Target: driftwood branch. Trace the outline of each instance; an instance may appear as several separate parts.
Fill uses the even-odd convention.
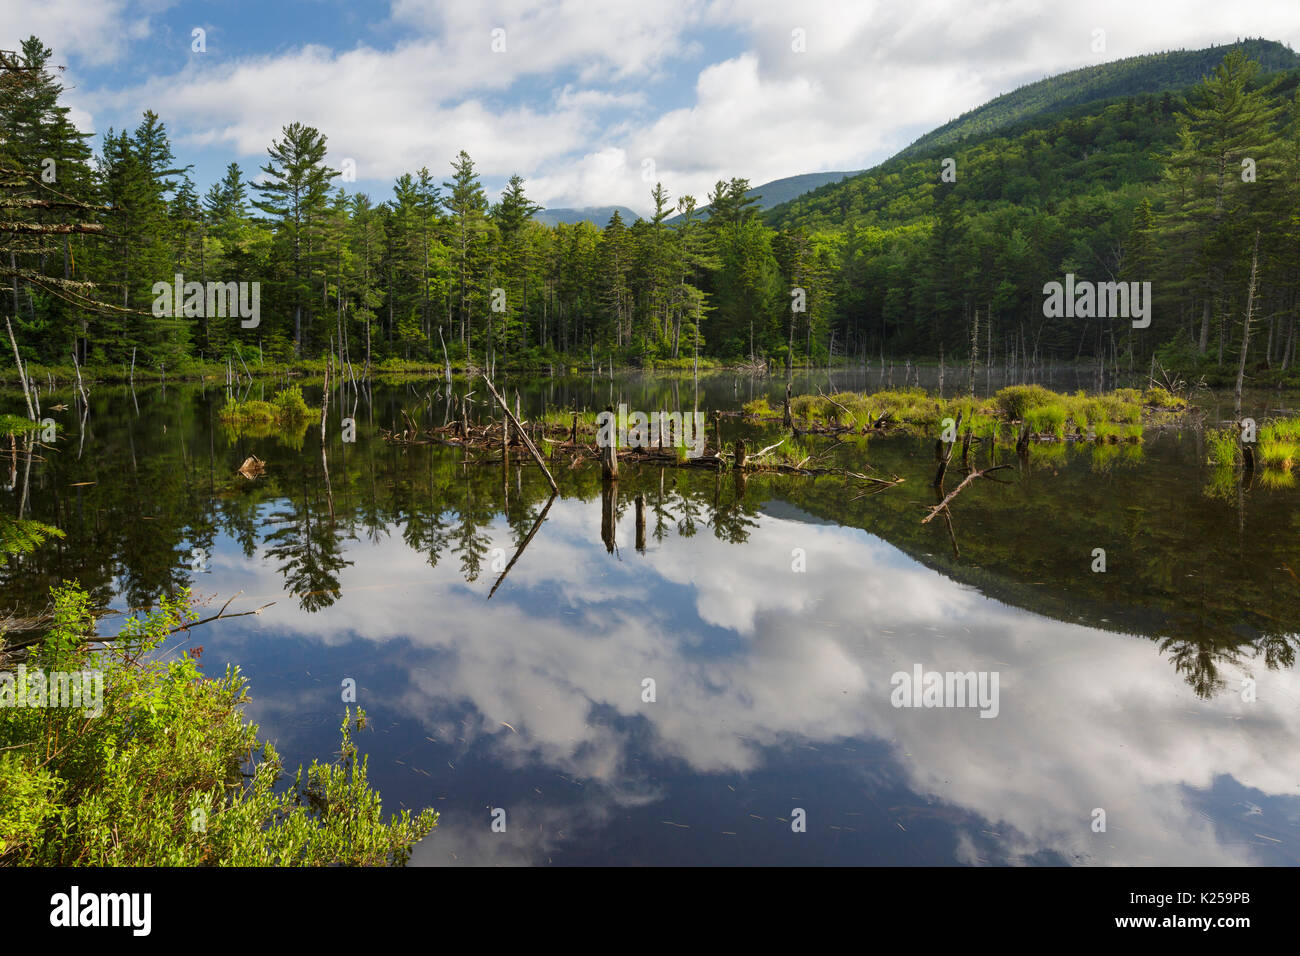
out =
[[[245,616],[258,615],[268,607],[272,606],[277,602],[270,602],[255,609],[234,614],[225,614],[226,610],[236,597],[243,593],[240,591],[230,597],[217,614],[191,623],[183,624],[164,632],[165,636],[183,631],[187,631],[195,627],[221,619],[230,619]]]
[[[942,511],[946,509],[947,505],[963,490],[977,478],[983,477],[992,472],[1012,467],[1005,464],[996,466],[980,471],[973,471],[951,492],[922,519],[921,523],[926,524]]]
[[[485,373],[483,373],[482,378],[488,389],[513,425],[516,432],[527,449],[544,474],[553,492],[558,494],[559,490],[555,481],[538,450],[507,405]]]

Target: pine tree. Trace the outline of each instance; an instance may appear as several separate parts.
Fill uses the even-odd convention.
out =
[[[293,344],[295,357],[301,356],[303,344],[303,312],[311,303],[312,235],[325,211],[329,196],[329,182],[339,173],[325,164],[327,139],[318,129],[295,122],[282,128],[283,137],[268,148],[269,162],[260,168],[267,177],[263,182],[250,184],[263,196],[253,204],[275,224],[277,237],[291,251],[292,277],[285,292],[294,315]]]
[[[1186,264],[1190,275],[1203,276],[1203,316],[1198,345],[1201,355],[1207,351],[1212,307],[1223,313],[1228,276],[1248,258],[1248,238],[1256,228],[1266,227],[1277,159],[1278,133],[1275,126],[1283,106],[1271,102],[1278,80],[1251,89],[1260,65],[1233,49],[1195,91],[1178,119],[1178,146],[1169,158],[1169,180],[1174,194],[1166,224],[1177,243],[1186,244],[1193,259]],[[1254,163],[1255,182],[1243,176],[1243,160]]]
[[[522,345],[527,343],[527,282],[530,265],[530,253],[527,227],[534,214],[543,208],[526,197],[523,177],[516,174],[511,176],[499,202],[492,209],[492,217],[497,225],[501,238],[501,269],[508,287],[505,313],[501,321],[508,327],[503,330],[503,339],[509,336],[509,326],[517,324],[522,337]]]
[[[461,343],[467,347],[472,329],[471,309],[481,294],[480,283],[487,270],[484,249],[487,228],[486,215],[488,203],[471,158],[463,149],[452,164],[453,178],[442,186],[450,193],[442,200],[448,215],[456,283],[457,301],[456,313]]]

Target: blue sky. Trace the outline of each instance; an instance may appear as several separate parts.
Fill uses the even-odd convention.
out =
[[[425,166],[441,181],[459,148],[474,157],[491,194],[515,171],[525,177],[530,196],[547,206],[623,204],[644,212],[653,181],[662,180],[673,198],[692,192],[700,201],[716,179],[742,175],[755,184],[804,172],[863,168],[882,160],[927,130],[1015,86],[1072,68],[1141,53],[1263,36],[1300,48],[1300,4],[1293,0],[1228,5],[1211,1],[1062,3],[1039,0],[800,0],[485,0],[481,2],[282,0],[175,3],[164,0],[5,0],[0,9],[0,46],[11,49],[33,32],[54,49],[79,126],[94,131],[97,150],[108,127],[134,128],[146,107],[161,114],[181,164],[192,164],[201,191],[234,159],[252,176],[283,125],[296,120],[316,126],[328,136],[332,166],[355,162],[357,188],[386,200],[395,176]],[[205,30],[205,51],[193,51],[195,28]]]

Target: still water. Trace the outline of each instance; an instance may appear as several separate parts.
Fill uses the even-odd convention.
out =
[[[1299,490],[1214,473],[1199,429],[1149,431],[1142,446],[1038,446],[993,481],[977,481],[952,504],[952,522],[920,520],[934,503],[932,440],[801,438],[823,463],[907,479],[878,495],[837,477],[736,477],[697,469],[624,467],[612,500],[604,500],[598,467],[553,467],[562,492],[555,500],[534,465],[465,464],[459,448],[387,446],[379,435],[406,411],[425,425],[447,416],[442,382],[377,383],[371,395],[334,394],[324,457],[317,423],[290,437],[233,431],[216,420],[225,388],[95,389],[83,436],[72,411],[52,414],[66,430],[57,452],[27,475],[26,515],[64,528],[68,537],[0,568],[0,607],[38,607],[50,583],[75,577],[119,613],[179,585],[240,611],[275,601],[262,615],[215,623],[193,633],[209,675],[237,663],[251,682],[250,714],[292,767],[336,750],[344,679],[353,679],[370,725],[358,738],[386,807],[437,808],[440,826],[416,849],[412,864],[1292,864],[1300,860],[1300,685],[1293,664],[1300,614]],[[546,407],[732,410],[759,394],[777,402],[781,381],[715,374],[700,379],[645,376],[502,381],[529,416]],[[929,671],[997,675],[997,708],[901,706],[894,675]],[[880,386],[886,372],[801,375],[795,392]],[[725,418],[724,438],[779,439],[759,426]],[[234,473],[249,453],[267,461],[266,475],[251,482]],[[634,498],[646,499],[645,547],[637,548]],[[1055,388],[1092,387],[1088,374],[1045,379]],[[1258,416],[1287,402],[1270,394],[1252,400]],[[0,503],[18,514],[22,474]],[[356,442],[343,443],[340,417],[356,418]],[[1232,410],[1204,397],[1207,421]],[[544,509],[546,520],[500,580]],[[601,509],[614,506],[612,541]]]

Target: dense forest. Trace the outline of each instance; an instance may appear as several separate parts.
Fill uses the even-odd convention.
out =
[[[919,143],[885,164],[763,212],[743,177],[720,182],[701,200],[653,185],[650,216],[629,224],[616,213],[602,229],[585,222],[544,226],[519,174],[491,203],[472,158],[462,150],[443,177],[424,168],[399,176],[388,199],[346,190],[322,130],[290,121],[256,170],[233,164],[203,195],[173,157],[165,121],[148,110],[134,130],[107,130],[97,148],[71,123],[51,51],[33,36],[0,65],[0,144],[4,304],[28,358],[38,363],[171,368],[225,361],[233,350],[273,363],[339,354],[360,369],[409,360],[485,365],[569,362],[690,364],[696,356],[801,363],[917,356],[1024,362],[1092,360],[1143,368],[1153,355],[1180,369],[1233,367],[1240,352],[1252,260],[1258,234],[1257,333],[1248,341],[1252,369],[1279,374],[1294,365],[1296,293],[1300,277],[1300,72],[1269,69],[1296,57],[1284,47],[1254,42],[1198,53],[1157,55],[1091,68],[1015,91],[1014,107],[986,112],[954,142]],[[1043,285],[1067,274],[1094,281],[1150,281],[1154,296],[1153,323],[1139,332],[1124,318],[1044,318]],[[155,284],[171,285],[178,273],[187,283],[260,283],[260,315],[255,326],[197,305],[157,314]],[[1213,69],[1194,85],[1154,93],[1202,64]]]

